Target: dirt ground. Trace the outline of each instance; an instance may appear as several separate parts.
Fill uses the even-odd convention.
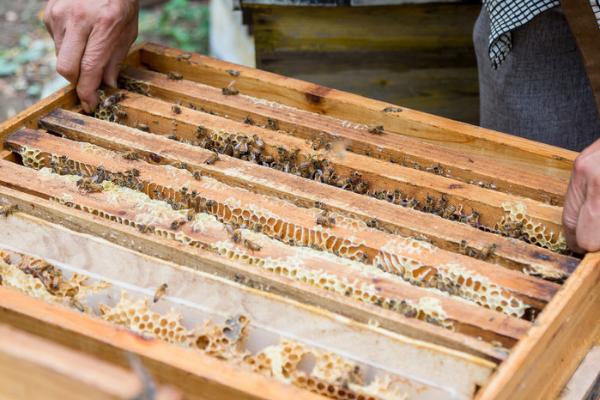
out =
[[[0,123],[68,83],[54,71],[56,60],[54,45],[42,22],[42,12],[47,0],[0,0],[0,77]],[[140,34],[137,41],[149,40],[188,50],[205,52],[208,41],[208,10],[207,1],[189,0],[141,0],[143,9],[140,15]]]
[[[0,99],[0,120],[4,120],[37,101],[41,96],[64,84],[54,71],[55,61],[54,46],[41,21],[40,13],[46,2],[42,0],[0,0],[0,21],[2,33],[0,37]]]

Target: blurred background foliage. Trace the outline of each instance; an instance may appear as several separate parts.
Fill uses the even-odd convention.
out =
[[[53,43],[42,22],[43,11],[47,0],[0,0],[0,24],[2,32],[0,36],[0,121],[8,118],[65,85],[66,81],[56,74],[55,69],[56,56]],[[208,53],[209,41],[209,0],[141,0],[138,42],[151,41],[195,52]]]
[[[162,6],[141,10],[139,23],[140,33],[138,41],[153,41],[162,43],[166,45],[183,49],[189,51],[208,53],[209,37],[209,8],[208,3],[188,0],[170,0]]]

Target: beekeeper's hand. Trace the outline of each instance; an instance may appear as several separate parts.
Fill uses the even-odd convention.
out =
[[[582,152],[576,160],[565,201],[563,216],[563,225],[569,247],[577,252],[592,251],[600,251],[600,139]]]
[[[110,86],[115,86],[120,67],[137,35],[139,5],[137,0],[49,0],[44,12],[44,22],[55,43],[57,58],[57,71],[68,80],[77,85],[77,93],[86,112],[94,110],[98,101],[96,91],[102,82]]]

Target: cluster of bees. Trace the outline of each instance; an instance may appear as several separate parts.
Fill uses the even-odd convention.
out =
[[[61,175],[74,175],[81,176],[81,179],[77,181],[77,185],[80,190],[85,193],[96,193],[102,191],[102,182],[106,181],[110,181],[118,185],[139,191],[143,190],[144,186],[142,182],[138,178],[140,175],[140,171],[134,168],[126,171],[113,173],[105,170],[103,166],[98,166],[90,176],[84,176],[84,174],[78,167],[78,163],[70,159],[66,156],[55,157],[50,161],[49,166],[53,173]]]
[[[94,112],[94,117],[103,120],[111,122],[119,122],[127,117],[127,113],[120,108],[118,103],[125,98],[125,93],[119,92],[107,97],[103,90],[98,90],[99,102],[98,106]]]
[[[267,151],[264,141],[256,135],[250,136],[242,134],[225,134],[210,132],[206,128],[199,126],[197,132],[196,140],[187,142],[213,151],[215,154],[206,159],[205,164],[212,164],[219,159],[219,153],[296,175],[357,193],[363,194],[401,206],[436,215],[446,219],[468,224],[482,230],[508,237],[527,241],[527,236],[520,224],[505,224],[501,226],[493,227],[481,224],[479,213],[474,210],[470,213],[465,213],[460,207],[450,204],[445,196],[438,198],[429,195],[422,201],[406,196],[399,190],[370,190],[370,183],[357,171],[351,172],[349,176],[340,176],[326,158],[315,155],[301,155],[299,149],[287,149],[280,146],[274,151]],[[126,116],[118,107],[118,103],[125,97],[120,92],[108,97],[101,93],[101,102],[95,114],[98,118],[116,122]],[[121,88],[145,95],[150,94],[147,83],[126,78],[119,81]],[[448,175],[446,169],[438,164],[424,167],[417,163],[403,162],[402,165],[442,176]],[[98,182],[83,180],[79,185],[83,191],[90,192],[99,191]],[[324,138],[313,142],[313,150],[331,150],[332,143]],[[122,176],[118,180],[134,190],[140,186],[130,176]],[[267,119],[265,128],[279,130],[277,120]],[[370,133],[378,135],[383,133],[383,126],[374,126],[369,128]],[[494,190],[496,186],[492,183],[480,182],[471,182],[482,187]],[[128,159],[139,159],[134,152],[123,156]],[[175,80],[181,79],[180,74],[172,73],[167,76]],[[254,121],[249,117],[243,122],[253,125]],[[199,180],[202,174],[198,173],[193,176]],[[482,256],[476,253],[475,257],[479,258]],[[374,223],[373,228],[379,228]],[[171,139],[179,140],[176,136]]]
[[[521,240],[529,242],[529,237],[526,233],[522,222],[517,222],[515,223],[505,223],[495,227],[496,228],[486,228],[488,227],[481,228],[484,230],[501,235],[507,237]]]
[[[129,91],[143,95],[148,96],[150,91],[149,84],[143,81],[133,79],[120,76],[118,79],[118,87],[122,88]]]
[[[397,205],[436,215],[442,218],[463,223],[468,224],[481,229],[491,229],[480,223],[480,214],[474,210],[470,213],[465,213],[461,208],[449,203],[447,196],[443,195],[439,198],[429,195],[426,196],[425,201],[422,202],[414,198],[405,196],[399,189],[392,191],[382,190],[369,193],[372,196],[380,200],[384,200]]]
[[[83,305],[75,298],[79,291],[79,286],[71,283],[65,279],[60,269],[41,259],[34,259],[27,256],[22,256],[16,265],[21,271],[38,279],[43,284],[45,289],[52,295],[68,298],[71,305],[83,313],[85,310]]]
[[[480,250],[474,248],[469,246],[466,240],[462,240],[459,245],[459,252],[462,254],[485,261],[486,261],[494,256],[496,248],[497,248],[496,244],[493,244],[486,246]]]
[[[276,148],[276,152],[269,153],[263,140],[255,135],[251,137],[241,134],[213,133],[201,126],[197,130],[197,140],[187,142],[213,151],[217,154],[223,154],[243,160],[252,162],[281,171],[357,193],[366,195],[398,205],[437,215],[443,218],[464,223],[486,230],[492,229],[481,224],[479,219],[480,215],[476,210],[466,214],[461,208],[449,203],[447,197],[443,195],[439,198],[428,195],[423,202],[406,196],[399,190],[390,191],[384,190],[376,191],[370,190],[370,183],[357,171],[353,171],[346,177],[339,176],[335,169],[326,158],[315,155],[301,155],[299,149],[290,150],[281,146]],[[314,141],[312,146],[331,148],[331,145],[323,140]],[[431,166],[431,172],[438,174],[445,174],[442,166]]]
[[[320,225],[324,227],[332,227],[334,226],[336,221],[335,217],[331,216],[327,210],[323,210],[320,214],[316,219],[316,224]]]

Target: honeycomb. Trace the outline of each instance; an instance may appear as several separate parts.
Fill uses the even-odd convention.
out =
[[[244,367],[268,377],[335,399],[362,399],[366,400],[389,399],[405,399],[404,394],[398,389],[391,389],[393,379],[388,375],[378,376],[371,384],[365,385],[358,365],[334,353],[308,348],[299,342],[283,339],[277,344],[268,347],[254,355],[244,348],[249,332],[249,319],[243,315],[232,316],[219,325],[207,319],[200,327],[189,329],[182,324],[182,316],[173,310],[163,315],[150,309],[148,299],[133,299],[126,292],[122,292],[119,302],[114,306],[100,305],[100,314],[103,319],[114,324],[125,327],[145,337],[155,338],[174,344],[200,351],[210,356],[225,360]],[[307,356],[314,360],[314,366],[310,372],[303,371],[299,365]]]
[[[265,348],[255,356],[246,359],[245,363],[250,365],[253,370],[263,374],[333,399],[361,399],[365,400],[386,399],[405,399],[406,395],[399,389],[393,389],[392,379],[388,375],[378,376],[369,385],[365,385],[359,365],[349,361],[334,353],[308,348],[302,344],[291,340],[283,340],[281,343]],[[300,366],[304,360],[311,360],[315,362],[312,371],[308,372]]]
[[[398,256],[399,250],[404,254],[428,252],[434,251],[435,247],[429,243],[409,238],[399,238],[389,242],[381,248],[374,261],[375,265],[384,271],[399,275],[409,282],[421,286],[433,287],[448,293],[471,301],[488,308],[510,315],[521,317],[530,306],[514,296],[510,292],[491,282],[485,277],[468,270],[456,264],[449,264],[432,266],[426,265],[414,258],[407,256]]]
[[[365,303],[375,305],[398,312],[410,318],[416,318],[451,329],[453,325],[439,303],[434,308],[435,299],[423,296],[418,303],[408,300],[398,300],[381,296],[374,285],[361,280],[350,280],[347,276],[340,277],[326,272],[303,268],[303,260],[316,257],[342,264],[350,269],[362,274],[367,272],[372,276],[388,279],[401,278],[389,274],[369,265],[338,257],[332,254],[320,252],[307,247],[296,248],[295,255],[284,259],[274,259],[270,257],[264,257],[260,258],[249,254],[236,246],[230,241],[224,241],[213,245],[218,253],[234,261],[242,261],[248,264],[257,266],[278,275],[297,280],[325,290],[335,292]],[[251,230],[242,230],[242,235],[260,244],[267,244],[270,239]]]
[[[568,253],[565,239],[561,233],[548,232],[543,224],[528,220],[524,204],[503,204],[506,214],[493,228],[479,223],[479,213],[473,210],[468,214],[464,212],[462,206],[458,208],[450,204],[445,196],[438,199],[428,195],[423,203],[403,195],[401,191],[375,191],[364,189],[370,186],[357,172],[353,172],[348,178],[340,179],[327,160],[311,155],[301,155],[298,150],[288,150],[282,147],[277,148],[277,158],[266,153],[264,141],[255,136],[251,137],[220,131],[209,131],[203,128],[198,132],[199,141],[188,142],[242,159],[308,178],[407,207],[434,214],[446,219],[469,224],[479,229],[525,241],[561,253]],[[292,245],[310,246],[359,261],[365,261],[369,258],[366,253],[360,249],[361,245],[351,241],[347,238],[335,238],[328,232],[315,234],[310,230],[275,218],[265,210],[255,205],[256,213],[248,214],[250,207],[243,209],[239,206],[222,205],[216,208],[207,208],[207,212],[215,210],[220,220],[237,225],[245,225],[261,231],[268,225],[264,233]],[[107,173],[101,177],[136,190],[142,190],[153,198],[164,200],[178,209],[192,207],[198,210],[202,204],[210,200],[200,196],[168,190],[147,182],[143,184],[133,177]],[[25,148],[18,149],[25,165],[38,169],[49,166],[60,175],[73,174],[98,177],[92,168],[62,157],[51,155],[41,155],[39,151]],[[467,256],[481,258],[482,254],[478,252],[464,252]],[[382,229],[376,222],[368,226],[377,229]],[[84,150],[90,152],[89,144]]]
[[[367,261],[367,256],[362,250],[362,243],[356,243],[352,237],[347,238],[336,236],[327,228],[317,224],[311,229],[288,222],[261,206],[254,204],[250,204],[243,207],[239,200],[232,198],[217,202],[197,194],[184,194],[154,185],[152,190],[148,190],[148,185],[137,182],[131,185],[138,189],[144,185],[152,200],[148,199],[145,194],[136,190],[129,190],[116,185],[111,180],[104,180],[102,185],[112,203],[118,203],[118,197],[125,195],[128,199],[136,202],[136,220],[132,222],[137,226],[148,226],[173,218],[185,219],[189,207],[212,214],[221,222],[239,226],[246,226],[288,244],[304,246],[331,252],[337,256],[344,257],[359,261]],[[382,247],[373,264],[384,271],[399,275],[407,281],[420,286],[433,287],[450,294],[458,296],[489,308],[511,315],[522,316],[528,306],[505,290],[490,282],[485,278],[454,265],[427,266],[412,257],[398,256],[397,253],[419,254],[424,251],[431,252],[436,248],[429,243],[409,238],[397,238]],[[213,227],[218,226],[218,222],[201,213],[197,213],[192,222],[192,230],[201,232],[204,228],[203,224],[210,223]],[[232,259],[253,263],[252,258],[245,253],[237,255],[235,246],[218,248],[218,252]],[[337,225],[349,228],[365,227],[366,223],[332,213]],[[66,169],[93,175],[87,168],[70,160],[63,159],[56,161],[61,165],[67,165]],[[158,234],[189,244],[195,243],[192,239],[182,234],[159,230]],[[214,190],[221,191],[228,189],[225,185],[211,178],[204,178],[203,184]],[[107,172],[105,176],[118,182],[123,179],[120,175]],[[323,211],[317,209],[312,209],[314,219]],[[172,208],[174,204],[179,215],[173,216]],[[201,207],[209,201],[213,203],[213,207]],[[174,167],[166,167],[167,171],[175,171]],[[272,271],[277,267],[267,268]],[[424,318],[433,320],[430,316]]]
[[[506,203],[502,204],[505,214],[503,218],[496,224],[496,229],[505,235],[518,238],[558,253],[566,253],[568,250],[565,238],[561,232],[550,231],[547,227],[540,223],[533,221],[528,217],[526,207],[523,203],[517,202],[515,203]]]
[[[323,155],[327,154],[320,151],[307,155],[301,154],[299,149],[289,149],[282,146],[265,146],[264,142],[256,136],[250,137],[242,134],[227,132],[222,130],[212,131],[200,127],[197,141],[183,141],[198,146],[247,161],[254,162],[278,170],[300,176],[357,193],[366,195],[398,205],[433,214],[452,221],[468,224],[482,230],[505,236],[512,237],[562,253],[567,249],[564,240],[551,232],[545,234],[546,228],[543,224],[526,221],[522,234],[514,236],[514,230],[506,227],[518,226],[521,221],[512,219],[510,212],[494,226],[483,225],[480,221],[480,213],[476,210],[467,208],[462,205],[451,204],[445,194],[438,197],[428,195],[421,201],[407,195],[400,190],[375,190],[367,180],[363,179],[360,173],[353,171],[343,177]],[[439,165],[425,167],[413,162],[403,161],[401,165],[440,175],[448,176],[447,172]],[[471,182],[475,184],[495,191],[495,184],[482,182]],[[313,150],[320,150],[322,143],[313,142]],[[327,142],[325,148],[329,152],[336,145]],[[466,253],[471,257],[479,257],[478,253]],[[176,135],[172,139],[181,141]]]
[[[76,204],[68,193],[52,200],[124,225],[135,227],[144,232],[152,233],[164,238],[175,240],[190,246],[206,248],[233,260],[260,267],[274,273],[307,283],[326,290],[333,291],[351,298],[398,312],[410,318],[418,318],[450,329],[454,325],[437,309],[433,314],[429,308],[423,308],[420,303],[383,297],[377,293],[375,286],[364,281],[351,281],[346,278],[319,271],[309,270],[303,267],[303,257],[330,257],[331,261],[338,263],[343,262],[361,273],[368,271],[372,274],[383,273],[379,269],[329,253],[316,251],[307,247],[296,247],[296,256],[285,260],[273,259],[263,256],[259,258],[250,252],[237,246],[230,240],[209,244],[196,240],[182,232],[155,226],[158,225],[167,226],[174,221],[185,223],[189,215],[189,209],[180,209],[169,202],[152,199],[140,191],[117,185],[109,180],[103,180],[102,185],[102,195],[106,197],[108,203],[116,204],[134,202],[135,220],[130,220],[122,216],[110,214],[98,209],[93,209],[85,205]],[[194,231],[210,226],[224,229],[224,225],[216,220],[214,216],[198,212],[191,221],[191,226]],[[73,184],[82,178],[76,175],[57,175],[49,168],[44,167],[40,171],[43,176],[61,179],[66,183]],[[263,240],[273,240],[264,235],[245,229],[242,235],[253,243],[260,245]],[[217,215],[226,215],[223,204],[219,203],[205,209]],[[342,242],[334,253],[346,256],[350,248]],[[314,230],[314,237],[318,240],[328,237],[320,227]],[[71,171],[73,163],[63,159],[59,160],[67,171]],[[277,224],[272,217],[262,216],[267,224]],[[248,217],[252,214],[245,210],[240,213]],[[228,203],[236,207],[241,206],[232,200]],[[139,184],[133,183],[134,188],[139,189]],[[81,170],[84,166],[74,165]],[[264,221],[259,218],[258,222]]]
[[[210,356],[244,366],[260,374],[336,399],[403,399],[403,394],[398,391],[389,392],[389,386],[383,386],[377,382],[391,382],[391,377],[387,375],[380,376],[370,385],[364,387],[359,366],[334,353],[307,348],[301,343],[283,339],[279,344],[268,347],[254,356],[244,347],[249,333],[249,319],[242,314],[227,318],[222,325],[206,319],[199,327],[188,329],[182,324],[182,315],[173,309],[163,314],[150,310],[148,298],[135,299],[123,290],[116,306],[99,305],[99,314],[102,319],[113,324],[124,327],[142,336],[198,350]],[[93,285],[86,285],[87,277],[75,274],[68,280],[62,279],[62,271],[43,260],[0,250],[0,273],[2,284],[53,304],[60,304],[76,308],[89,313],[93,312],[89,307],[81,308],[86,296],[109,287],[103,281]],[[57,277],[57,291],[49,290],[42,276],[31,271],[50,271]],[[298,368],[302,359],[309,355],[315,358],[315,364],[310,374]]]
[[[87,276],[74,273],[69,279],[65,279],[61,270],[55,267],[44,260],[0,249],[0,281],[2,285],[18,290],[33,297],[41,299],[49,303],[60,304],[76,308],[83,312],[90,312],[89,308],[86,304],[85,298],[91,294],[107,289],[111,285],[101,281],[89,285]]]

